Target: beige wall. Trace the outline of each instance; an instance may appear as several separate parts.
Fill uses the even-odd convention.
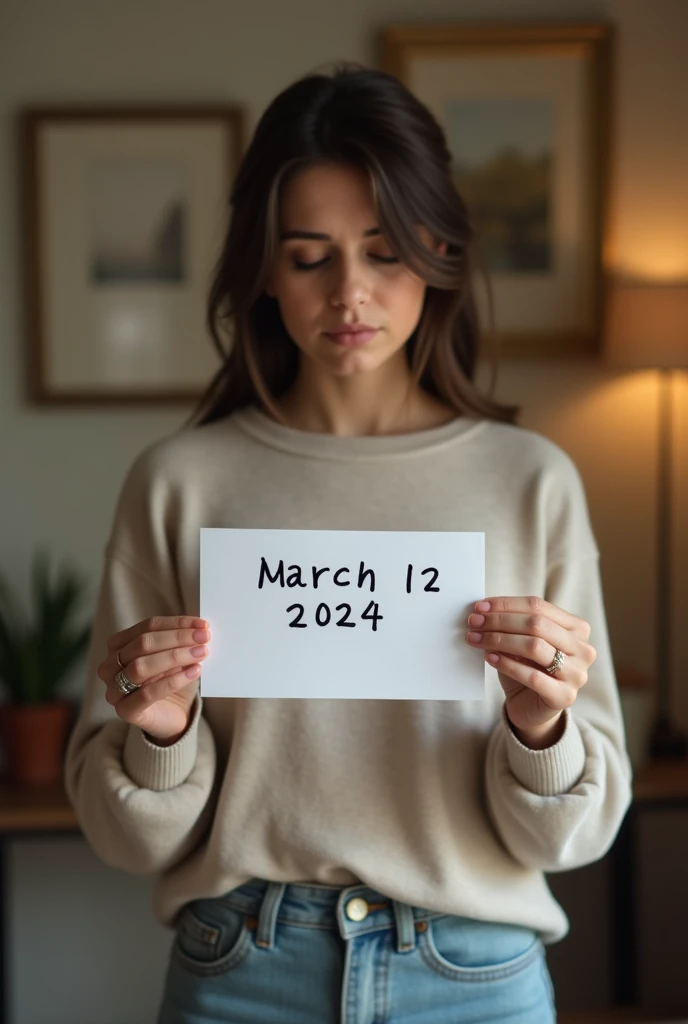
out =
[[[688,4],[682,0],[444,0],[419,5],[413,0],[350,0],[345,4],[308,0],[256,0],[247,4],[229,0],[6,0],[0,12],[0,489],[3,528],[0,538],[0,566],[22,582],[35,544],[45,540],[56,554],[72,557],[97,584],[102,549],[122,476],[138,450],[178,425],[186,410],[37,409],[24,403],[18,182],[13,117],[23,104],[224,100],[245,105],[249,132],[269,100],[292,79],[324,62],[344,58],[373,62],[375,30],[387,21],[427,19],[611,19],[618,31],[612,159],[612,199],[605,257],[609,268],[652,275],[688,275],[688,120],[684,112],[688,85]],[[600,549],[611,638],[618,665],[653,671],[656,382],[651,374],[626,376],[606,371],[596,359],[506,361],[498,394],[525,406],[524,424],[549,436],[569,452],[581,468]],[[130,881],[96,863],[79,840],[16,844],[11,862],[16,881],[11,909],[17,937],[11,966],[17,1023],[95,1022],[94,1001],[106,1006],[96,1024],[150,1022],[167,937],[148,923],[149,881]],[[602,866],[556,881],[557,891],[576,905],[576,932],[554,957],[568,1005],[590,1006],[607,998],[604,907],[581,917],[579,903],[599,904]],[[675,502],[675,561],[674,650],[676,714],[688,729],[688,692],[682,636],[688,620],[688,374],[676,385]],[[69,964],[85,957],[90,965],[90,985],[71,984],[63,1018],[52,1008],[69,976]],[[123,951],[132,937],[145,935],[148,954],[122,988],[114,977],[132,963]],[[45,898],[59,891],[58,917],[45,918]],[[644,989],[650,998],[663,987],[656,971]],[[93,928],[106,926],[97,943],[104,955],[94,958]],[[35,986],[35,964],[43,963],[44,984]],[[75,913],[76,900],[92,909]]]

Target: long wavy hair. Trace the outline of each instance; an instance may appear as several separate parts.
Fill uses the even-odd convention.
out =
[[[229,197],[228,230],[214,269],[207,302],[206,322],[222,362],[191,417],[193,424],[209,423],[248,405],[257,405],[282,421],[274,402],[292,386],[298,372],[299,350],[283,324],[277,300],[264,292],[278,246],[280,194],[288,181],[305,168],[321,162],[334,162],[364,171],[370,178],[381,230],[402,262],[428,283],[419,322],[405,345],[413,382],[460,414],[514,422],[521,408],[502,404],[477,389],[474,379],[482,337],[472,279],[474,265],[482,270],[487,287],[493,348],[491,394],[495,387],[498,357],[490,282],[482,264],[469,211],[453,180],[451,156],[444,132],[429,110],[395,76],[353,62],[338,62],[331,75],[319,73],[300,78],[278,95],[263,113],[240,166]],[[448,246],[444,255],[424,247],[414,225],[421,223]]]

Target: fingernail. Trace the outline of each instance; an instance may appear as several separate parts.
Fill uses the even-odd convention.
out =
[[[470,632],[466,635],[469,642],[476,643],[480,642],[482,638],[482,634],[475,632]]]
[[[193,665],[187,667],[184,671],[185,676],[191,679],[198,675],[200,671],[200,665]]]
[[[469,616],[468,621],[469,625],[475,627],[480,627],[485,623],[486,619],[484,615],[473,614]]]
[[[479,612],[488,612],[491,606],[489,602],[485,601],[480,601],[482,602],[477,602],[475,606],[475,610]]]
[[[206,642],[209,638],[209,634],[208,630],[202,629],[195,629],[192,634],[192,639],[197,642]]]
[[[190,651],[191,656],[195,658],[199,658],[204,657],[207,653],[207,648],[202,645],[192,648]]]

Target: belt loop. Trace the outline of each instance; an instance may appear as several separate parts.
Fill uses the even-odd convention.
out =
[[[256,941],[256,945],[269,950],[274,946],[276,920],[280,904],[286,888],[286,883],[268,882],[267,888],[264,894],[259,914]]]
[[[397,950],[399,953],[412,951],[415,947],[415,925],[412,907],[408,904],[394,899],[392,901],[395,918],[397,934]]]

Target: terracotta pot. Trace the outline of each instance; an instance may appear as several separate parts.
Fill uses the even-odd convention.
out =
[[[63,761],[67,737],[71,723],[73,711],[72,704],[64,699],[38,705],[0,705],[0,737],[6,757],[6,768],[9,781],[21,785],[48,785],[61,782],[63,774]]]

